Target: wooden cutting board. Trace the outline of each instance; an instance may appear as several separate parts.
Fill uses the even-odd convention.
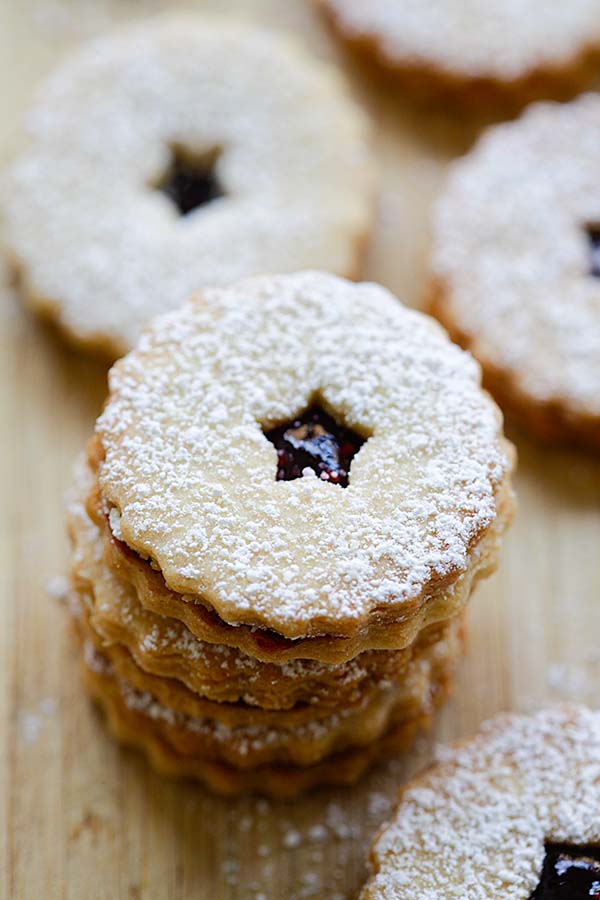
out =
[[[147,900],[353,898],[364,876],[365,847],[406,775],[429,760],[435,742],[467,735],[486,717],[504,709],[530,710],[550,699],[576,699],[596,704],[600,672],[600,464],[579,454],[545,449],[516,435],[521,463],[517,480],[520,508],[506,543],[501,569],[477,594],[470,611],[470,649],[454,696],[431,736],[422,740],[410,757],[379,768],[354,790],[328,790],[291,804],[219,800],[190,785],[169,783],[155,776],[135,754],[118,749],[107,736],[80,688],[76,656],[57,597],[67,562],[62,507],[72,462],[90,431],[105,393],[105,367],[74,354],[22,309],[8,285],[0,287],[0,603],[0,896],[14,900]],[[449,159],[468,148],[481,124],[431,110],[416,110],[350,72],[356,93],[373,115],[383,182],[378,220],[364,276],[384,283],[409,303],[417,305],[424,281],[428,217]],[[70,47],[116,22],[181,4],[126,0],[5,0],[0,6],[0,159],[4,163],[19,146],[21,115],[34,85]],[[320,56],[335,57],[337,52],[307,0],[215,0],[187,6],[246,17],[292,30]]]

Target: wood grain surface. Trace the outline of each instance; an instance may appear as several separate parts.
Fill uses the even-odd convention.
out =
[[[105,393],[105,366],[75,355],[23,310],[3,273],[0,291],[0,603],[0,896],[14,900],[171,900],[354,898],[365,873],[365,848],[403,778],[430,758],[434,742],[467,735],[486,717],[504,709],[530,710],[548,700],[575,699],[597,705],[600,674],[600,466],[595,460],[564,451],[550,451],[516,434],[521,461],[518,477],[519,512],[507,540],[501,569],[476,595],[470,611],[470,646],[453,700],[443,712],[432,735],[421,741],[410,757],[379,768],[353,790],[326,790],[294,803],[216,800],[197,787],[160,780],[136,755],[115,747],[81,690],[75,652],[57,596],[68,557],[61,507],[73,460],[90,431]],[[424,280],[429,212],[449,159],[468,148],[481,125],[438,110],[413,109],[347,67],[357,95],[373,115],[382,180],[378,221],[364,274],[383,283],[417,306]],[[125,0],[2,0],[0,7],[0,162],[19,150],[22,112],[36,83],[69,48],[117,21],[181,4]],[[199,9],[242,15],[295,31],[319,56],[336,57],[336,51],[308,0],[217,0],[189,5]]]

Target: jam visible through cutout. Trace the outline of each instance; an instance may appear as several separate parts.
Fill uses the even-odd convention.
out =
[[[214,152],[194,161],[191,156],[181,153],[176,148],[173,152],[170,166],[166,173],[156,187],[169,198],[177,208],[181,216],[185,216],[200,206],[205,205],[218,198],[224,196],[224,192],[215,174],[215,166],[220,153]]]
[[[586,225],[586,230],[588,238],[590,251],[590,265],[589,274],[595,277],[600,277],[600,223],[595,223]]]
[[[329,415],[317,406],[312,406],[295,420],[265,432],[265,436],[277,449],[277,467],[276,480],[291,480],[302,477],[306,468],[312,469],[321,479],[344,487],[348,486],[350,465],[353,458],[364,442],[363,438],[350,429],[340,425]]]
[[[542,873],[539,885],[531,896],[530,900],[581,900],[600,900],[600,846],[574,846],[559,844],[547,844]]]

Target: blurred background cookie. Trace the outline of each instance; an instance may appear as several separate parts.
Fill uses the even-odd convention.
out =
[[[368,151],[366,118],[348,97],[342,78],[333,67],[314,60],[290,38],[252,26],[182,15],[125,28],[80,49],[40,87],[29,120],[29,149],[17,160],[8,177],[4,198],[8,248],[19,274],[22,294],[36,310],[57,323],[73,343],[115,357],[129,349],[150,317],[179,305],[196,289],[258,272],[276,272],[316,266],[349,276],[357,274],[373,211],[373,171]]]
[[[399,91],[422,98],[443,100],[484,109],[490,104],[502,109],[518,108],[533,100],[545,98],[566,99],[579,91],[600,72],[600,27],[596,0],[576,0],[568,4],[518,0],[493,4],[485,0],[437,0],[433,2],[382,0],[318,0],[338,37],[370,66],[393,78]]]
[[[539,104],[526,111],[520,120],[491,128],[468,155],[451,166],[449,178],[434,215],[429,307],[448,329],[453,338],[470,350],[483,366],[485,383],[501,404],[526,427],[545,439],[571,441],[596,449],[600,448],[600,189],[597,174],[597,150],[600,140],[600,96],[590,93],[569,104]]]

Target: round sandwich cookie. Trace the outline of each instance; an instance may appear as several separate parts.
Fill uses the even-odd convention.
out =
[[[475,737],[441,751],[438,763],[404,787],[392,820],[382,827],[370,851],[374,875],[360,894],[361,900],[484,900],[587,900],[600,897],[600,713],[576,706],[546,709],[532,716],[503,715],[487,723]]]
[[[222,794],[256,791],[290,797],[319,784],[350,784],[378,759],[407,750],[448,695],[463,647],[463,610],[476,582],[494,570],[513,506],[511,479],[514,451],[503,435],[500,411],[481,387],[479,365],[450,340],[435,319],[408,309],[377,284],[355,284],[334,275],[311,271],[258,277],[202,290],[183,306],[152,322],[134,349],[111,369],[108,398],[87,452],[78,464],[67,516],[72,548],[71,611],[83,648],[83,680],[119,740],[141,750],[161,774],[193,778]]]
[[[91,511],[104,530],[109,564],[136,588],[141,604],[182,620],[196,633],[207,614],[220,623],[218,635],[209,630],[206,639],[226,643],[228,639],[261,656],[260,633],[275,634],[285,643],[265,641],[261,652],[338,661],[363,650],[407,647],[424,626],[459,613],[476,579],[492,570],[512,507],[510,478],[514,451],[503,436],[499,410],[481,388],[478,364],[450,342],[435,320],[405,308],[385,289],[314,272],[257,278],[202,292],[180,310],[154,321],[134,352],[112,367],[108,401],[97,425],[97,486]]]
[[[540,98],[566,99],[573,96],[598,74],[600,67],[600,27],[596,0],[575,0],[570,4],[549,3],[544,0],[510,0],[503,3],[491,3],[487,0],[435,0],[425,3],[416,0],[400,3],[394,0],[318,0],[338,37],[368,64],[391,76],[403,92],[423,98],[448,100],[468,106],[483,107],[492,104],[512,110]]]
[[[311,266],[353,277],[358,271],[374,208],[374,174],[369,152],[367,123],[335,69],[308,56],[291,38],[252,26],[190,16],[158,19],[126,27],[81,48],[40,87],[29,117],[29,144],[4,179],[3,204],[8,250],[19,277],[23,295],[36,311],[55,322],[74,344],[115,357],[131,348],[149,318],[182,304],[197,289],[259,272],[283,272]]]
[[[453,164],[445,190],[434,216],[429,307],[459,343],[472,352],[482,365],[485,384],[504,408],[543,439],[575,442],[598,450],[600,446],[600,191],[596,171],[596,150],[600,137],[600,96],[588,94],[567,105],[539,104],[529,109],[520,120],[491,128],[468,155]]]

